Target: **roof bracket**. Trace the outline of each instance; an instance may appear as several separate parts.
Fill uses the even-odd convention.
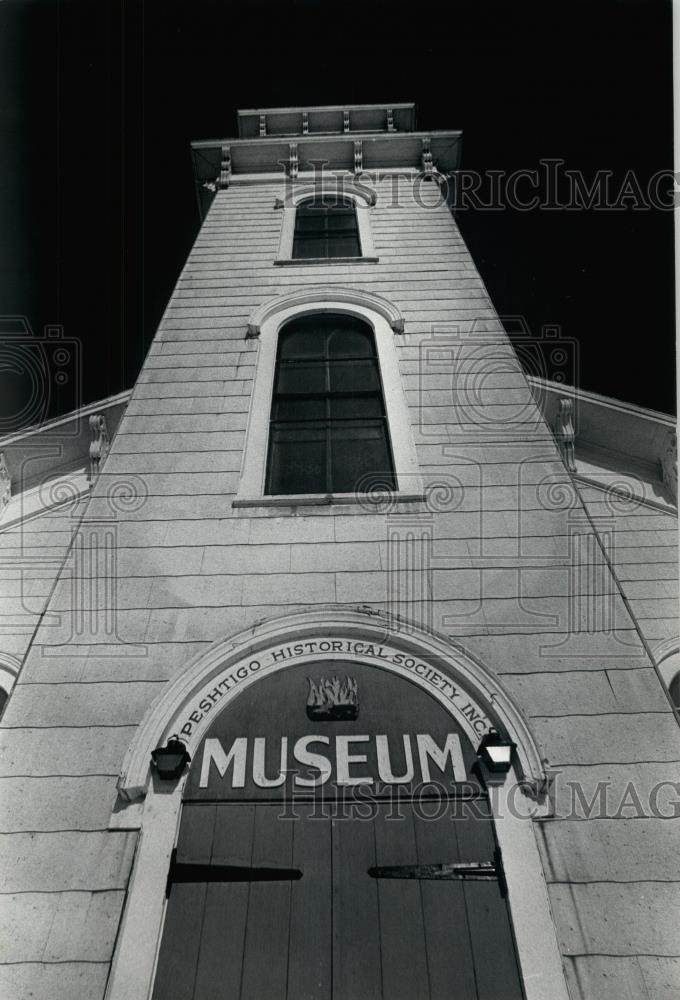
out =
[[[562,398],[559,402],[559,409],[555,419],[554,434],[563,460],[569,473],[575,473],[577,469],[575,459],[575,429],[573,419],[573,401],[569,398]]]
[[[231,157],[230,146],[226,145],[222,145],[221,150],[221,157],[220,172],[218,186],[220,189],[224,189],[228,188],[231,177]]]
[[[423,137],[421,141],[422,143],[421,161],[422,167],[422,173],[427,177],[431,177],[434,173],[434,167],[433,158],[431,150],[431,137]]]
[[[361,174],[363,170],[363,148],[361,139],[354,141],[354,174]]]

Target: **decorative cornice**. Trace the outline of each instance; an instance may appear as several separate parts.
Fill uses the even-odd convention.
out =
[[[398,308],[391,302],[379,295],[361,290],[328,285],[300,289],[269,300],[261,305],[252,313],[247,326],[247,337],[256,337],[260,335],[262,324],[269,318],[279,312],[316,303],[323,305],[330,303],[337,303],[358,306],[375,311],[386,320],[394,333],[400,334],[404,333],[404,317]]]
[[[276,136],[268,129],[267,136],[260,136],[257,130],[251,139],[221,139],[193,142],[195,178],[199,187],[208,182],[214,185],[219,174],[223,150],[228,148],[230,157],[230,177],[248,177],[252,183],[268,182],[268,175],[282,177],[282,163],[290,171],[290,145],[296,146],[297,173],[319,174],[318,163],[323,160],[325,173],[351,171],[354,160],[354,141],[363,141],[363,170],[370,171],[415,169],[435,179],[459,169],[462,133],[456,130],[420,132],[387,131],[375,132],[358,131],[318,134],[311,128],[307,134],[303,133],[301,115],[299,131],[292,135]]]

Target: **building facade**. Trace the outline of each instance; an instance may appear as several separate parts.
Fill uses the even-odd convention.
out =
[[[576,346],[554,330],[508,337],[456,226],[450,200],[463,137],[456,131],[419,132],[412,105],[243,110],[237,139],[193,144],[196,186],[203,222],[132,393],[2,440],[0,547],[4,587],[0,684],[9,696],[2,718],[2,995],[13,1000],[206,1000],[210,998],[524,998],[532,1000],[668,999],[679,994],[678,771],[677,473],[672,419],[576,390]],[[479,747],[497,739],[512,754],[508,772],[484,764]]]

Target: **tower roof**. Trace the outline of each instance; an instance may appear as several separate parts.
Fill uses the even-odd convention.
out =
[[[263,108],[238,111],[238,137],[196,141],[191,144],[199,211],[203,215],[215,191],[246,175],[250,178],[268,179],[286,176],[294,181],[300,176],[315,175],[322,163],[325,170],[360,174],[366,171],[397,170],[418,170],[433,176],[450,174],[459,168],[462,134],[459,130],[416,131],[416,113],[414,103],[337,105],[290,108]]]
[[[239,138],[261,138],[267,136],[295,136],[310,135],[385,132],[413,132],[415,128],[415,103],[397,103],[395,104],[333,105],[292,108],[266,108],[247,110],[237,110]]]

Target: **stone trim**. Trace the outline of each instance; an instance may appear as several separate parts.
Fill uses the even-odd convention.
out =
[[[379,295],[358,289],[340,287],[332,285],[324,285],[304,288],[268,300],[255,309],[249,319],[247,326],[247,337],[256,337],[261,334],[263,324],[278,313],[293,309],[299,309],[312,304],[324,307],[319,311],[331,311],[332,306],[337,303],[345,305],[355,305],[368,310],[372,310],[385,319],[394,333],[404,333],[404,317],[396,305]]]

